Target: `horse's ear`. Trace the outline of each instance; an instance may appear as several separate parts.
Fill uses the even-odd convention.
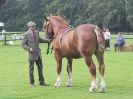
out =
[[[47,22],[48,20],[46,16],[45,15],[44,18]]]

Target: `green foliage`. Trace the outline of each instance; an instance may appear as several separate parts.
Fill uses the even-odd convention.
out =
[[[127,4],[126,5],[126,6],[127,16],[128,14],[127,19],[128,21],[132,30],[133,30],[133,5],[132,7],[133,3],[133,0],[128,0]]]
[[[6,0],[0,0],[0,8],[2,4],[4,4]]]
[[[4,22],[6,25],[7,30],[12,30],[12,31],[16,30],[20,30],[22,31],[26,29],[26,23],[31,20],[36,22],[40,30],[42,27],[42,23],[44,15],[47,16],[51,14],[55,15],[59,15],[63,17],[70,22],[71,25],[76,26],[79,24],[88,23],[95,24],[99,26],[100,27],[108,27],[113,31],[129,31],[133,30],[133,1],[131,0],[7,0],[0,10],[0,21]]]

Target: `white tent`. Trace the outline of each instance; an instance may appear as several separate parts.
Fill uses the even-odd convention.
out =
[[[0,22],[0,26],[3,27],[4,27],[4,23]]]
[[[0,27],[3,27],[3,31],[4,29],[4,23],[2,22],[0,22]]]
[[[4,23],[0,22],[0,27],[3,27],[2,33],[5,33],[4,27]],[[0,35],[0,40],[3,40],[4,39],[4,35]]]

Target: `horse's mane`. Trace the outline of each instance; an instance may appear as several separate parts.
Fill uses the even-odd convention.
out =
[[[69,25],[67,21],[62,18],[58,16],[50,16],[49,19],[51,22],[55,22],[61,24],[63,26],[68,26]]]

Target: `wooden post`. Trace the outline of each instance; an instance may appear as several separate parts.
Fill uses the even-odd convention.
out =
[[[6,43],[6,33],[4,33],[4,45],[8,45]]]

